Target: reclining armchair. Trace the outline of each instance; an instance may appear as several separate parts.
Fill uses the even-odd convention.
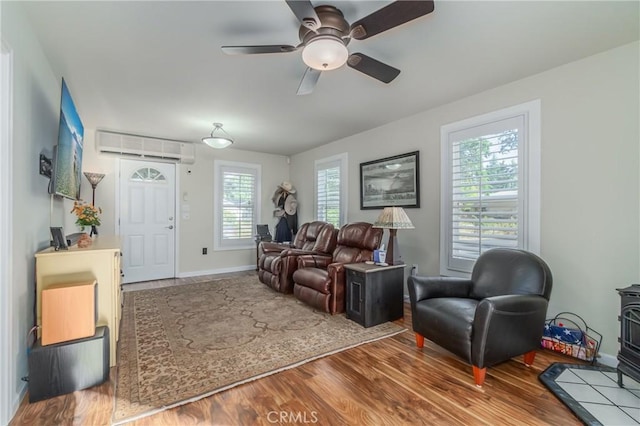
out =
[[[294,296],[298,299],[319,310],[333,314],[344,312],[345,308],[345,297],[346,281],[345,264],[362,262],[372,259],[373,252],[380,244],[383,232],[382,228],[374,228],[368,223],[361,222],[344,225],[339,231],[337,237],[337,244],[333,253],[322,255],[303,255],[298,257],[298,269],[293,273],[294,287]]]
[[[418,348],[423,348],[424,337],[471,363],[476,386],[483,386],[487,368],[524,353],[524,362],[528,367],[533,363],[536,349],[540,346],[552,284],[552,275],[546,263],[536,255],[520,250],[496,248],[485,252],[479,256],[473,268],[471,279],[444,277],[432,277],[410,276],[407,281],[411,306],[413,327]]]
[[[292,245],[272,242],[262,242],[259,246],[258,277],[261,282],[282,293],[293,293],[293,281],[292,276],[297,267],[297,257],[302,254],[330,254],[336,246],[336,237],[337,231],[333,225],[325,222],[316,221],[303,224],[299,229]]]

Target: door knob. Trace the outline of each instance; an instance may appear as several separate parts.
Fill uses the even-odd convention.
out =
[[[169,225],[171,226],[168,226],[165,228],[172,229],[174,228],[173,225]]]

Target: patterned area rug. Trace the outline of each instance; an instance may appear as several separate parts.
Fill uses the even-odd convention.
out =
[[[118,361],[113,422],[119,424],[193,401],[247,382],[368,342],[391,336],[406,330],[396,324],[387,323],[365,328],[341,315],[331,315],[318,312],[289,295],[280,294],[260,283],[256,276],[241,276],[208,282],[126,293],[118,347]]]

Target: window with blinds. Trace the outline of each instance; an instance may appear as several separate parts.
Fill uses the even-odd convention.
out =
[[[254,224],[254,213],[256,201],[254,192],[256,184],[255,173],[240,172],[229,170],[223,170],[223,201],[222,205],[223,225],[223,239],[234,239],[251,238],[253,234]]]
[[[539,208],[539,202],[530,203],[528,178],[525,173],[529,159],[527,155],[529,117],[527,113],[516,113],[506,117],[502,114],[487,117],[474,123],[466,122],[457,129],[451,125],[443,127],[443,155],[442,226],[444,247],[441,248],[441,274],[457,276],[456,272],[469,273],[475,261],[481,253],[492,248],[530,248],[527,221],[530,215],[528,209]]]
[[[344,190],[346,173],[343,171],[346,166],[346,154],[343,155],[322,160],[316,161],[316,180],[315,184],[316,200],[316,220],[328,222],[339,228],[344,222],[346,215],[345,200],[346,196]]]
[[[254,233],[259,215],[258,208],[259,202],[258,187],[260,166],[241,163],[223,162],[217,162],[215,167],[217,179],[216,204],[216,233],[217,249],[244,248],[254,248]]]

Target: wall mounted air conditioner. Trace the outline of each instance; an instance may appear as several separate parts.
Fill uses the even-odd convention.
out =
[[[99,153],[107,153],[118,154],[122,156],[137,157],[153,160],[154,159],[169,160],[192,165],[195,161],[195,145],[191,143],[119,133],[100,130],[96,130],[96,147]]]

